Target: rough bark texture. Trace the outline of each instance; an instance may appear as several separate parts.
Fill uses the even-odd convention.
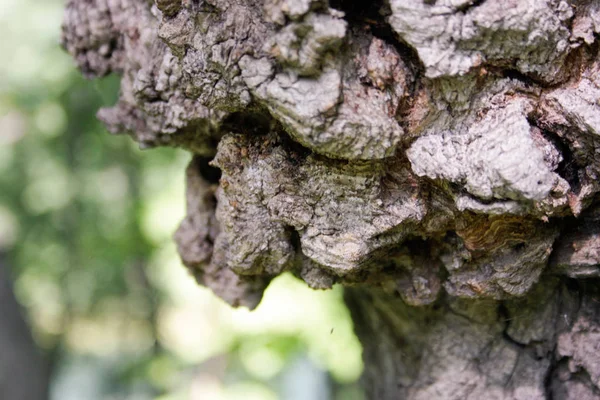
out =
[[[187,216],[175,236],[182,259],[199,281],[231,304],[255,308],[271,278],[290,270],[315,289],[326,289],[338,282],[348,287],[347,298],[365,353],[367,391],[373,399],[600,399],[600,196],[600,60],[597,40],[600,29],[600,2],[595,0],[415,0],[361,1],[337,0],[69,0],[66,7],[63,43],[88,77],[122,73],[120,102],[98,114],[112,132],[128,132],[143,146],[169,145],[185,147],[195,155],[187,171]]]

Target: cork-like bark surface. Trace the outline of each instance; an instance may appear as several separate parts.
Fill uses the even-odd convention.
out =
[[[290,270],[315,289],[327,289],[337,282],[350,288],[346,295],[365,349],[366,381],[372,399],[600,399],[600,201],[600,60],[597,41],[600,30],[600,2],[596,0],[373,0],[68,0],[62,42],[87,77],[122,74],[120,99],[114,107],[100,110],[99,117],[112,132],[128,132],[143,146],[181,146],[195,155],[187,171],[187,215],[175,236],[182,259],[199,281],[234,306],[256,307],[271,278]]]

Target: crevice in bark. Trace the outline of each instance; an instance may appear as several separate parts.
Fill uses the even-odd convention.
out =
[[[553,385],[553,380],[554,376],[559,364],[560,360],[557,360],[555,356],[552,356],[550,360],[550,365],[548,369],[544,378],[544,387],[545,395],[547,400],[554,400]]]
[[[445,271],[438,257],[440,245],[436,240],[424,239],[417,236],[410,236],[399,243],[384,247],[377,250],[364,260],[360,271],[344,277],[343,282],[351,284],[358,284],[370,287],[379,287],[390,296],[401,298],[403,302],[411,306],[421,306],[434,304],[438,301],[442,290],[441,283],[445,277]]]
[[[420,79],[424,72],[425,68],[420,59],[416,50],[402,40],[393,30],[386,19],[392,14],[387,0],[382,0],[368,1],[362,0],[358,1],[354,0],[330,0],[330,6],[345,13],[345,18],[351,26],[369,30],[374,36],[393,46],[398,52],[409,67],[415,79],[413,85],[410,89],[411,93],[415,92],[418,86]]]
[[[381,266],[379,271],[384,273],[398,270],[403,264],[406,260],[404,256],[427,256],[431,255],[432,244],[430,240],[427,240],[420,237],[410,236],[398,243],[395,243],[385,247],[380,248],[376,251],[372,253],[370,258],[364,261],[367,266],[372,263]],[[376,237],[377,239],[381,239],[393,232],[387,232]],[[396,260],[397,256],[401,258],[400,260]]]
[[[539,129],[544,137],[558,150],[562,157],[562,161],[558,165],[556,169],[556,173],[568,182],[572,192],[576,195],[580,194],[581,184],[579,176],[579,172],[581,168],[576,159],[570,145],[567,140],[567,139],[547,129],[542,128],[532,117],[528,117],[528,120],[531,126]]]
[[[302,248],[301,243],[300,236],[298,232],[295,228],[291,226],[287,226],[286,229],[289,235],[290,244],[294,250],[295,254],[299,255],[302,254]]]
[[[479,68],[490,74],[499,78],[507,78],[512,79],[521,83],[527,88],[526,90],[536,91],[540,92],[544,89],[552,89],[560,86],[566,79],[561,80],[558,82],[551,83],[537,77],[533,74],[526,74],[517,70],[514,64],[507,62],[503,65],[484,63]],[[475,66],[471,71],[471,72],[479,70]]]
[[[509,67],[507,68],[502,68],[491,66],[485,67],[493,71],[495,69],[499,69],[499,75],[504,78],[508,78],[516,80],[521,82],[529,87],[536,87],[534,86],[543,87],[550,87],[550,85],[529,75],[527,75],[515,69]]]
[[[563,156],[563,159],[559,165],[557,171],[558,174],[562,177],[568,182],[570,186],[572,191],[577,195],[580,193],[581,187],[579,176],[579,168],[577,162],[574,158],[572,152],[565,145],[562,152]]]
[[[330,7],[345,12],[345,18],[350,22],[360,22],[370,24],[377,24],[381,23],[382,17],[388,10],[384,8],[388,5],[382,0],[369,1],[363,0],[329,0]]]
[[[266,135],[271,131],[271,127],[273,120],[269,113],[260,109],[254,110],[251,108],[245,111],[233,112],[222,122],[220,130],[224,132],[239,133],[254,136],[259,135]]]
[[[152,148],[158,146],[171,146],[180,147],[190,151],[194,154],[205,156],[214,155],[221,135],[214,127],[208,124],[203,120],[192,120],[184,127],[171,134],[158,134],[154,140],[148,141],[144,141],[144,139],[140,139],[142,148]],[[131,134],[135,137],[135,131]]]
[[[588,46],[586,46],[587,51],[589,52],[590,58],[592,60],[596,60],[600,54],[600,33],[596,33],[594,34],[595,42]]]
[[[202,177],[209,183],[218,184],[222,173],[220,169],[209,164],[213,158],[207,157],[195,156],[194,161],[196,167]]]
[[[477,7],[483,4],[486,0],[474,0],[458,7],[457,6],[457,11],[460,12],[465,13],[469,10]]]
[[[305,162],[306,158],[310,155],[320,158],[335,161],[323,155],[316,154],[310,149],[292,138],[289,133],[278,124],[274,129],[278,136],[284,148],[290,150],[290,162],[295,166],[299,166]]]
[[[220,131],[241,134],[248,136],[266,136],[271,133],[275,134],[284,149],[289,150],[290,160],[294,165],[298,166],[302,164],[309,155],[313,154],[317,157],[334,162],[339,160],[332,159],[323,155],[317,155],[313,151],[296,140],[289,134],[279,121],[272,117],[270,113],[264,109],[259,107],[251,107],[246,111],[233,113],[226,118],[221,125]]]
[[[512,318],[508,309],[504,303],[500,302],[498,305],[498,315],[501,320],[504,324],[504,328],[502,332],[502,336],[504,340],[518,347],[519,349],[524,350],[528,348],[528,346],[515,340],[509,335],[508,330],[510,326]]]

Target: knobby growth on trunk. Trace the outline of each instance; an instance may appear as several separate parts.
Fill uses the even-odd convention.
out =
[[[62,42],[88,78],[117,73],[122,76],[120,101],[97,114],[111,132],[127,132],[143,146],[181,146],[195,155],[187,170],[187,215],[175,236],[181,257],[197,280],[234,306],[256,307],[271,278],[290,270],[316,290],[342,283],[364,351],[366,391],[372,399],[600,399],[600,60],[597,41],[600,30],[600,1],[592,0],[68,0]]]

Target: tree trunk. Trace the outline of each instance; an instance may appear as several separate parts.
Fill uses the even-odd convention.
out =
[[[447,298],[432,306],[418,307],[409,306],[397,298],[379,292],[356,290],[347,291],[346,298],[356,325],[356,331],[364,347],[365,381],[368,398],[381,399],[598,399],[598,320],[600,316],[598,281],[578,282],[545,277],[525,298],[501,302],[490,300],[466,300]]]
[[[184,147],[195,155],[187,171],[187,215],[175,236],[182,259],[199,281],[234,306],[256,307],[271,278],[290,270],[315,289],[326,289],[337,283],[347,287],[346,298],[364,349],[366,387],[372,399],[600,399],[600,329],[598,283],[600,276],[600,62],[597,39],[600,31],[600,2],[593,0],[422,0],[353,1],[337,0],[69,0],[66,7],[63,44],[90,78],[116,72],[123,75],[119,103],[98,113],[112,132],[128,132],[143,146],[170,145]]]
[[[20,307],[15,298],[13,293],[7,264],[4,255],[0,250],[0,315],[2,319],[0,327],[0,399],[11,399],[44,400],[48,398],[49,371],[48,366],[44,361],[32,338],[28,325],[23,317]]]

